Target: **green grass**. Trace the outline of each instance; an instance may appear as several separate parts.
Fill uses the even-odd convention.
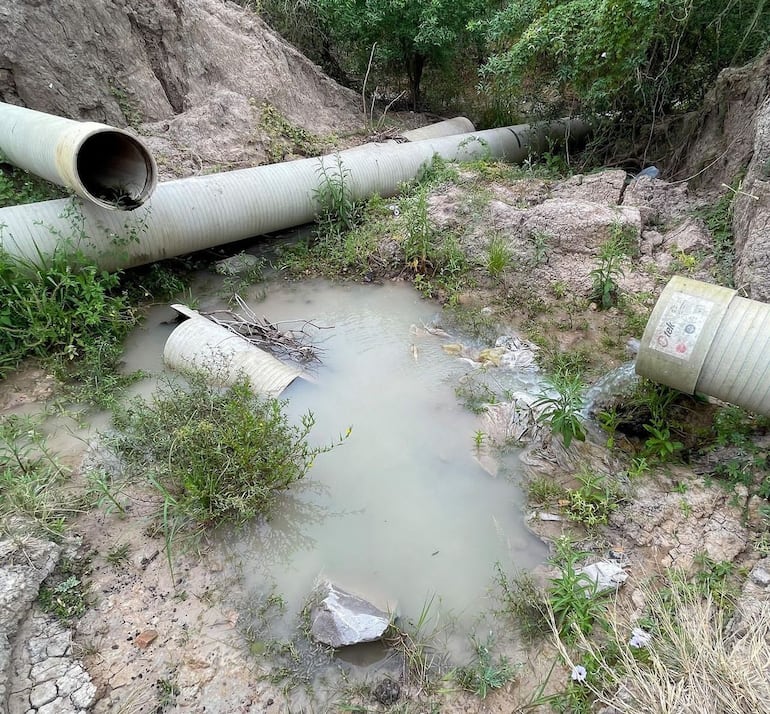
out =
[[[38,202],[65,197],[67,194],[65,190],[21,169],[5,164],[0,164],[0,208],[16,205]]]
[[[316,457],[333,447],[312,447],[306,440],[315,422],[312,413],[304,414],[299,425],[290,424],[280,401],[255,395],[244,381],[224,390],[208,386],[203,375],[187,375],[187,385],[171,380],[161,384],[149,403],[139,398],[116,409],[113,421],[117,434],[105,437],[107,443],[119,452],[126,463],[129,475],[150,485],[160,498],[157,514],[169,546],[175,535],[195,533],[223,523],[243,523],[270,511],[280,493],[305,476]]]
[[[80,506],[77,499],[64,488],[69,474],[55,459],[45,446],[45,437],[35,420],[14,415],[0,417],[0,527],[7,532],[41,533],[51,538],[58,538],[64,530],[67,518],[77,512]]]

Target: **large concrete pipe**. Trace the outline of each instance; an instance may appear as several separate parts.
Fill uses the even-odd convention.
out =
[[[408,141],[413,142],[427,139],[438,138],[458,134],[463,134],[475,131],[475,127],[471,121],[465,117],[455,117],[411,130],[402,132],[401,136]]]
[[[396,194],[404,182],[412,180],[437,155],[447,160],[465,161],[488,157],[518,162],[547,148],[553,140],[584,137],[589,129],[584,123],[576,120],[539,125],[523,125],[400,144],[369,144],[332,155],[177,180],[160,184],[151,200],[127,219],[88,203],[81,206],[83,236],[70,236],[71,245],[93,257],[103,269],[112,270],[144,264],[311,222],[318,211],[318,192],[329,178],[342,175],[354,200],[363,200],[376,193],[386,197]],[[0,245],[8,253],[34,262],[54,251],[61,237],[72,235],[72,211],[66,199],[0,209]]]
[[[675,275],[664,289],[651,315],[642,338],[636,362],[636,373],[690,394],[697,391],[770,417],[770,305],[741,297],[734,290]]]
[[[157,166],[152,156],[142,140],[124,130],[93,122],[80,122],[0,102],[0,150],[9,162],[54,183],[68,188],[81,197],[106,210],[131,210],[140,206],[149,198],[157,185]]]

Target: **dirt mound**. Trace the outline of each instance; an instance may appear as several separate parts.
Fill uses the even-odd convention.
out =
[[[264,160],[265,156],[253,113],[246,110],[267,101],[291,124],[319,133],[348,131],[360,126],[357,96],[323,74],[320,69],[270,30],[259,17],[229,2],[211,0],[0,0],[0,16],[4,30],[0,39],[0,100],[68,117],[131,127],[150,135],[162,134],[172,158],[184,150],[209,164]],[[209,144],[213,132],[219,136],[214,146]],[[202,131],[189,130],[200,124]],[[183,118],[192,111],[192,120]]]

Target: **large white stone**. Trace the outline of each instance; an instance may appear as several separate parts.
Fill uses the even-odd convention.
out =
[[[391,622],[391,616],[360,597],[339,589],[329,582],[320,585],[319,594],[324,597],[313,609],[311,615],[311,631],[315,640],[334,647],[338,647],[379,640]]]

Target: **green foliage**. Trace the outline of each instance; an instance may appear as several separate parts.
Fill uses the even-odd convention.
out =
[[[315,422],[311,413],[304,415],[299,426],[290,425],[279,400],[257,397],[243,381],[224,391],[207,386],[202,375],[189,375],[187,388],[177,382],[169,381],[162,385],[149,404],[139,398],[115,411],[114,425],[118,433],[104,438],[122,455],[130,474],[148,482],[163,499],[158,511],[168,542],[176,533],[196,531],[225,522],[243,523],[270,510],[279,493],[304,476],[317,456],[333,447],[311,447],[306,440]]]
[[[573,439],[584,441],[585,437],[582,414],[583,402],[582,393],[584,385],[579,373],[568,370],[562,370],[555,373],[551,380],[552,389],[556,392],[555,396],[548,392],[542,392],[533,406],[544,409],[538,419],[539,423],[548,424],[553,432],[562,436],[565,448],[569,448]]]
[[[0,523],[12,530],[14,518],[22,520],[23,530],[27,532],[40,531],[54,538],[62,533],[66,517],[77,511],[77,503],[63,488],[69,474],[55,459],[45,447],[45,437],[36,421],[15,415],[0,416]]]
[[[533,641],[546,635],[550,630],[546,600],[545,594],[541,591],[533,577],[527,573],[521,571],[509,578],[498,561],[495,565],[495,573],[496,593],[502,607],[502,614],[509,616],[519,631],[526,640]]]
[[[455,678],[461,688],[472,693],[483,699],[491,690],[500,689],[515,676],[516,670],[504,656],[499,656],[495,662],[489,648],[489,641],[485,644],[474,640],[474,657],[471,663],[455,671]]]
[[[480,27],[476,21],[483,17],[491,5],[485,0],[464,0],[452,2],[448,0],[435,0],[425,3],[396,0],[316,0],[323,27],[338,55],[347,57],[360,77],[365,74],[372,48],[376,44],[374,59],[375,70],[395,73],[409,80],[412,108],[416,110],[420,103],[423,73],[427,65],[439,67],[460,56],[464,48],[473,48],[480,39]]]
[[[109,92],[117,104],[125,120],[127,125],[138,132],[143,121],[139,104],[135,97],[127,90],[122,87],[113,77],[108,80]]]
[[[331,238],[351,230],[356,224],[360,216],[360,208],[353,199],[350,184],[350,171],[343,163],[341,157],[337,155],[333,166],[328,166],[323,160],[319,161],[318,173],[320,181],[319,186],[315,191],[315,198],[318,206],[316,215],[317,233],[319,238]]]
[[[269,102],[263,102],[260,106],[261,115],[260,120],[260,127],[266,136],[265,149],[271,164],[283,161],[292,155],[309,156],[316,156],[323,147],[323,140],[302,128],[292,124]]]
[[[114,369],[119,351],[119,343],[136,322],[136,318],[123,297],[116,294],[119,283],[118,276],[101,270],[91,261],[81,254],[58,251],[38,264],[11,257],[0,249],[0,377],[17,366],[24,357],[33,356],[45,359],[55,355],[57,371],[64,377],[72,368],[85,375],[90,369],[95,376],[104,374],[103,367]]]
[[[598,266],[588,273],[592,280],[592,287],[590,299],[595,302],[600,310],[606,310],[616,305],[619,297],[619,287],[617,282],[624,274],[620,266],[624,253],[627,249],[623,233],[615,235],[601,247]]]
[[[77,561],[65,559],[59,565],[52,575],[48,577],[41,587],[38,595],[38,599],[42,609],[53,614],[64,622],[70,622],[84,614],[90,602],[89,589],[89,584],[85,576],[87,561]]]
[[[580,563],[589,553],[575,550],[570,539],[564,535],[554,543],[555,553],[549,561],[560,569],[560,575],[553,578],[547,592],[548,601],[559,633],[565,641],[573,641],[578,631],[587,635],[597,621],[603,621],[605,616],[605,606],[597,596],[594,583],[586,576],[578,572]]]
[[[568,491],[567,498],[568,502],[567,509],[570,518],[581,523],[589,528],[594,528],[600,525],[607,525],[610,514],[617,508],[621,499],[621,495],[617,486],[614,482],[610,481],[608,477],[583,468],[576,476],[581,485],[578,489]]]
[[[704,222],[711,233],[714,242],[713,253],[715,261],[714,276],[720,284],[730,287],[734,287],[734,278],[733,274],[735,259],[735,247],[732,227],[733,203],[741,182],[739,176],[714,205],[697,213]]]
[[[494,95],[506,94],[511,98],[553,114],[569,111],[611,117],[606,126],[622,124],[624,132],[635,132],[665,113],[693,110],[722,67],[744,63],[769,45],[770,3],[732,0],[717,4],[711,0],[610,0],[604,3],[593,0],[523,0],[508,4],[489,22],[488,33],[493,53],[484,70]]]
[[[496,236],[490,242],[487,251],[487,255],[486,268],[492,278],[499,278],[509,265],[511,258],[511,253],[507,243],[502,237]]]
[[[44,201],[63,197],[67,194],[63,189],[21,169],[5,164],[0,163],[0,208],[10,206]]]

